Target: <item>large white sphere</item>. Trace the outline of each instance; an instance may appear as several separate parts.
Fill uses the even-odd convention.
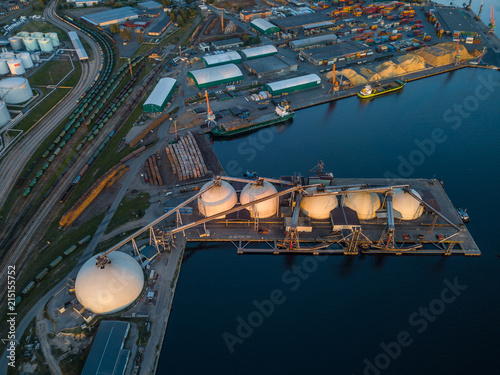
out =
[[[233,187],[225,181],[221,181],[220,186],[214,186],[209,190],[201,195],[198,199],[198,207],[201,214],[206,217],[211,216],[230,209],[236,205],[237,201],[237,195]],[[212,182],[208,182],[200,189],[203,190],[212,184]]]
[[[364,192],[362,193],[358,193],[346,194],[342,199],[343,205],[350,208],[356,212],[360,220],[370,220],[376,217],[376,211],[381,207],[381,203],[379,198],[377,194],[373,193]]]
[[[394,213],[394,217],[399,218],[403,220],[413,220],[419,218],[422,214],[424,210],[422,204],[413,197],[402,189],[394,189],[393,206]],[[421,198],[418,192],[411,188],[411,192],[420,198]]]
[[[329,219],[330,211],[334,209],[338,206],[338,200],[336,195],[309,196],[304,195],[301,203],[301,209],[303,213],[311,218],[320,220]],[[311,193],[316,193],[317,189],[313,187],[308,189],[307,187],[306,192]]]
[[[272,184],[265,180],[262,185],[260,185],[249,183],[243,188],[240,197],[240,203],[243,205],[269,196],[277,193],[276,188]],[[255,217],[255,210],[258,214],[258,218],[267,218],[272,216],[277,213],[277,198],[272,198],[268,200],[247,208],[249,211],[252,218]]]
[[[86,309],[97,314],[107,314],[122,310],[136,300],[143,288],[144,282],[143,272],[141,267],[135,259],[122,252],[116,251],[109,254],[108,257],[111,262],[103,269],[97,267],[96,264],[95,256],[86,261],[78,273],[75,283],[75,293],[78,300]]]

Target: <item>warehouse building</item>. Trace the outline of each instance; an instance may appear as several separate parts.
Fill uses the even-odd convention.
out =
[[[258,10],[248,11],[244,10],[240,12],[240,20],[244,22],[248,22],[253,20],[256,19],[260,19],[270,17],[272,16],[272,12],[268,9],[264,10]]]
[[[278,53],[278,50],[272,45],[265,45],[263,46],[246,49],[239,51],[241,55],[245,60],[249,60],[274,55]]]
[[[298,65],[295,61],[284,57],[270,56],[252,60],[248,60],[243,63],[243,65],[252,75],[256,75],[259,79],[261,78],[279,75],[297,71]]]
[[[270,83],[266,84],[263,91],[269,91],[273,96],[292,93],[294,92],[312,88],[321,87],[321,80],[319,76],[315,74],[310,74],[283,80]]]
[[[81,19],[94,25],[99,26],[108,26],[112,24],[119,23],[139,18],[137,11],[133,8],[129,6],[89,14],[81,17]]]
[[[222,65],[232,63],[237,64],[242,62],[241,56],[235,51],[231,51],[229,52],[212,55],[207,55],[202,58],[204,62],[206,67],[210,67]]]
[[[170,18],[165,18],[154,25],[148,32],[148,36],[160,36],[167,30],[168,26],[170,23]]]
[[[318,46],[326,45],[336,43],[338,38],[335,34],[329,34],[327,35],[323,35],[291,41],[289,44],[291,49],[296,50],[304,49],[313,47]]]
[[[124,344],[130,328],[130,324],[122,321],[103,321],[102,320],[81,374],[86,375],[113,374],[124,374],[129,360],[130,351],[123,349]]]
[[[272,23],[279,27],[281,30],[286,32],[295,31],[295,32],[302,28],[306,26],[313,27],[316,25],[326,22],[334,23],[331,18],[326,15],[319,13],[311,13],[298,16],[293,16],[284,18],[280,18],[272,20]]]
[[[239,38],[232,38],[228,39],[216,41],[211,42],[212,47],[216,50],[223,50],[227,49],[240,47],[243,46],[243,41]]]
[[[307,60],[315,65],[329,65],[339,61],[348,61],[366,57],[371,51],[371,49],[362,44],[352,41],[344,42],[327,46],[309,49],[300,51],[299,57]]]
[[[269,35],[280,31],[280,29],[266,20],[259,18],[261,19],[256,19],[252,21],[251,20],[250,26],[259,32],[264,35]]]
[[[162,112],[165,108],[175,89],[176,85],[176,80],[172,78],[162,78],[155,87],[144,103],[143,106],[143,112]]]
[[[145,10],[162,9],[163,5],[154,1],[145,1],[138,4],[140,8],[144,9]]]
[[[243,78],[243,75],[240,69],[234,64],[227,64],[193,71],[187,73],[188,78],[192,79],[198,88],[204,88],[226,84],[231,84],[240,82]]]
[[[437,19],[440,23],[446,32],[461,34],[459,35],[464,36],[477,36],[482,30],[478,27],[478,23],[467,13],[465,13],[461,10],[453,6],[440,6],[442,7],[435,6],[436,11],[435,14]]]
[[[73,31],[69,31],[71,32],[68,32],[68,37],[69,36],[79,60],[88,60],[88,56],[79,38],[77,33]]]

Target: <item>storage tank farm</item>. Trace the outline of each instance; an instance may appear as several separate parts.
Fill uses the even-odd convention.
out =
[[[12,75],[23,75],[25,72],[25,70],[21,60],[17,58],[13,58],[15,59],[9,60],[7,62],[8,66],[10,71]]]
[[[242,190],[240,196],[240,203],[243,205],[266,197],[277,193],[276,188],[269,182],[264,180],[257,183],[248,183]],[[278,207],[277,199],[269,199],[269,200],[258,203],[249,210],[251,218],[267,218],[276,215]]]
[[[370,220],[376,218],[376,212],[381,206],[381,202],[379,197],[377,193],[371,193],[365,192],[363,193],[359,193],[347,194],[341,198],[342,205],[346,206],[357,212],[358,218],[361,220]]]
[[[322,220],[329,219],[330,211],[338,206],[338,198],[334,195],[320,195],[318,196],[304,196],[301,202],[301,209],[304,214],[309,217],[313,219]],[[304,190],[308,193],[314,193],[318,192],[317,187],[311,187]]]
[[[8,39],[11,47],[13,51],[18,51],[22,49],[24,47],[22,38],[21,38],[17,36],[13,36],[15,37],[11,37]]]
[[[29,100],[33,95],[32,90],[27,79],[23,77],[10,77],[4,79],[0,81],[0,97],[8,104],[17,104],[25,102]]]
[[[32,37],[28,36],[23,38],[23,42],[26,50],[32,52],[37,51],[41,48],[39,48],[38,40]]]
[[[44,38],[46,37],[38,39],[38,43],[41,51],[44,52],[52,52],[54,49],[50,38]]]
[[[233,208],[237,202],[237,195],[232,185],[225,181],[219,181],[220,183],[215,184],[212,188],[201,195],[198,199],[198,208],[200,213],[204,216],[208,217]],[[212,185],[212,182],[208,182],[200,189],[203,190]]]
[[[4,101],[2,100],[0,100],[0,129],[5,125],[10,122],[11,118],[10,114],[6,105]]]
[[[18,58],[20,59],[22,64],[25,69],[29,69],[33,67],[34,66],[33,63],[31,56],[31,54],[27,52],[23,52],[18,54]]]
[[[8,68],[7,60],[4,59],[0,57],[0,75],[5,75],[9,73],[10,71],[9,66]]]
[[[402,189],[394,189],[393,208],[395,217],[404,220],[414,220],[418,218],[423,214],[424,210],[420,203],[409,194]],[[421,197],[419,193],[413,189],[410,191],[421,199]]]
[[[53,32],[49,32],[51,33],[45,33],[44,35],[45,37],[50,39],[53,47],[57,47],[60,44],[59,39],[57,33]]]

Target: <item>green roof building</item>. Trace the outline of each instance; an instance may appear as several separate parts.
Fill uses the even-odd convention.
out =
[[[175,89],[176,85],[176,80],[172,78],[162,78],[155,87],[144,103],[143,106],[143,112],[162,112],[172,95]]]
[[[243,79],[243,75],[240,69],[236,65],[231,63],[232,64],[226,64],[188,72],[187,76],[192,79],[196,85],[200,89],[225,84],[229,84],[238,82]]]
[[[264,19],[260,18],[253,20],[250,22],[250,26],[259,32],[264,35],[269,35],[280,31],[279,27],[278,27]]]
[[[321,86],[321,80],[319,76],[315,74],[309,74],[284,80],[273,82],[265,85],[264,91],[268,91],[274,96],[279,95],[286,94],[307,89],[319,87]]]

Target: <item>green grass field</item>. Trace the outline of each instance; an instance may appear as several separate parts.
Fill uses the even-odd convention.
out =
[[[120,204],[108,225],[105,233],[109,233],[130,221],[134,221],[143,217],[146,209],[150,206],[150,193],[142,193],[136,196],[125,196],[122,200]]]

